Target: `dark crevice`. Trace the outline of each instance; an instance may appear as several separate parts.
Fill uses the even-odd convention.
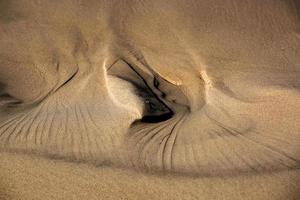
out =
[[[150,111],[150,112],[143,116],[143,118],[139,121],[146,123],[157,123],[165,121],[173,117],[174,113],[158,96],[151,88],[148,84],[146,80],[134,69],[134,67],[124,60],[123,60],[139,77],[143,82],[146,86],[148,90],[155,99],[158,102],[154,104],[157,108],[161,108],[158,110],[163,110],[165,111],[160,114],[156,115],[157,114],[154,114],[156,110],[151,108]],[[154,86],[157,90],[159,86],[159,84],[158,80],[154,77],[153,81],[154,85]],[[162,91],[163,97],[165,97],[165,95]]]
[[[137,95],[139,95],[145,102],[145,108],[146,110],[144,115],[142,119],[138,121],[145,123],[157,123],[168,120],[169,119],[173,117],[174,113],[160,98],[152,89],[147,82],[143,76],[130,64],[126,61],[122,59],[121,61],[122,61],[134,72],[144,85],[144,86],[139,85],[134,83],[134,81],[129,78],[123,77],[123,75],[121,74],[113,74],[116,76],[130,82],[136,86],[137,90]],[[159,84],[158,80],[153,76],[153,83],[155,88],[159,90],[158,88]],[[164,92],[160,92],[164,95],[160,95],[161,97],[165,97]],[[112,68],[113,66],[109,67]]]
[[[172,118],[173,114],[174,115],[173,111],[170,111],[170,112],[159,115],[147,115],[143,117],[140,121],[146,123],[156,123],[166,121],[171,118]]]

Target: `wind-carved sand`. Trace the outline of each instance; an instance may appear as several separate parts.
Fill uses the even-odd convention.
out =
[[[126,169],[137,176],[146,176],[133,171],[155,173],[163,179],[175,183],[177,188],[185,188],[180,180],[192,176],[202,182],[206,176],[210,181],[204,181],[205,185],[232,178],[240,183],[245,175],[263,177],[276,173],[283,175],[298,174],[300,151],[300,97],[299,93],[300,79],[300,26],[299,3],[295,1],[188,1],[159,2],[155,1],[79,1],[65,0],[61,2],[53,1],[0,1],[0,138],[1,160],[11,160],[0,165],[8,175],[10,163],[16,163],[16,171],[22,170],[18,163],[23,161],[32,167],[30,159],[19,157],[26,154],[54,169],[74,169],[97,170],[89,165],[100,166],[99,173],[106,173],[102,166],[112,167],[111,175],[126,174]],[[168,173],[181,176],[171,181]],[[208,199],[218,191],[204,193]],[[62,173],[62,176],[75,176],[71,173]],[[37,174],[44,173],[38,168],[34,168]],[[62,164],[58,159],[72,162]],[[50,166],[58,161],[60,167]],[[271,179],[261,181],[268,185]],[[77,162],[89,163],[88,167]],[[49,162],[42,159],[54,159]],[[45,176],[52,177],[46,171]],[[10,188],[17,188],[18,183]],[[251,179],[250,185],[256,182]],[[151,178],[145,180],[151,182]]]

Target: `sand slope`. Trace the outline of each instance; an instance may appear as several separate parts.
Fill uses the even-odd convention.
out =
[[[69,163],[61,161],[51,160],[25,155],[6,153],[0,153],[0,199],[6,200],[15,199],[29,200],[36,199],[124,199],[229,199],[253,199],[257,200],[262,199],[276,199],[281,200],[296,199],[300,199],[300,170],[259,176],[255,175],[231,178],[195,178],[164,176],[160,176],[145,174],[119,169],[114,169],[107,167],[100,167],[96,168],[85,164]]]

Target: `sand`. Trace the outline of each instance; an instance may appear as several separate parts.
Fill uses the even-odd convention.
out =
[[[189,108],[193,117],[185,126],[187,131],[181,133],[182,146],[201,140],[208,126],[206,121],[199,125],[202,106],[207,102],[230,113],[233,117],[225,118],[217,113],[211,113],[226,123],[242,129],[245,133],[253,128],[262,134],[257,137],[258,142],[239,143],[234,139],[225,144],[222,136],[218,147],[236,162],[230,166],[234,169],[240,162],[230,150],[237,149],[238,155],[244,156],[250,160],[265,164],[268,172],[272,171],[276,167],[285,167],[285,171],[260,174],[240,175],[229,177],[203,177],[140,173],[133,170],[108,167],[98,167],[90,165],[21,154],[0,152],[0,200],[53,199],[210,199],[234,200],[247,199],[279,200],[300,199],[300,170],[291,170],[292,167],[299,166],[299,137],[300,129],[298,121],[300,115],[299,90],[299,57],[299,3],[291,1],[278,1],[274,4],[267,1],[225,1],[221,0],[209,1],[178,1],[171,3],[164,1],[141,1],[136,5],[136,1],[75,1],[71,0],[57,1],[0,0],[0,106],[13,105],[28,105],[34,114],[39,107],[35,104],[46,97],[47,108],[41,111],[43,117],[28,116],[27,120],[38,118],[36,123],[23,121],[26,125],[0,131],[0,137],[13,134],[5,134],[5,130],[18,130],[17,134],[26,132],[26,142],[28,133],[34,133],[31,142],[35,141],[41,133],[51,135],[51,127],[48,132],[38,130],[38,126],[45,116],[55,117],[57,102],[63,109],[59,110],[61,118],[56,116],[57,132],[63,131],[61,124],[71,127],[67,132],[76,135],[80,144],[80,135],[90,121],[83,126],[81,122],[86,119],[76,120],[76,106],[98,105],[92,108],[99,130],[90,125],[95,137],[104,135],[106,130],[117,129],[109,134],[116,144],[134,119],[119,104],[105,104],[109,94],[121,102],[122,106],[127,108],[128,99],[133,99],[130,95],[126,96],[123,87],[108,87],[108,94],[104,74],[99,66],[108,66],[121,57],[125,57],[127,61],[145,63],[165,80],[165,84],[160,82],[162,88],[169,82],[175,87],[165,87],[162,91],[173,91],[173,98]],[[222,157],[216,150],[214,143],[205,146],[210,154],[203,161],[213,163],[200,170],[223,169]],[[60,148],[50,148],[46,145],[40,147],[39,152],[48,152],[53,150],[53,154],[64,157],[69,153],[61,150],[73,147],[62,142],[65,137],[59,139]],[[105,140],[97,152],[97,158],[105,160],[115,147]],[[0,126],[12,113],[0,107]],[[11,151],[33,143],[21,143],[17,140],[11,142]],[[75,152],[88,152],[91,145],[77,145]],[[177,161],[179,173],[182,165],[181,159],[185,154],[179,148]],[[8,139],[1,137],[0,142],[6,148]],[[188,171],[192,163],[183,163]],[[134,116],[140,110],[133,106]],[[137,148],[133,152],[144,153]],[[71,124],[63,122],[70,118]],[[244,122],[240,117],[246,115]],[[50,119],[45,124],[50,126]],[[136,147],[136,142],[129,149]],[[68,82],[74,74],[75,78]],[[60,88],[59,92],[51,93]],[[55,114],[49,115],[48,110]]]
[[[281,172],[271,174],[242,176],[226,178],[215,178],[209,177],[197,178],[167,175],[161,176],[156,175],[144,174],[129,170],[106,167],[94,167],[86,164],[82,164],[53,160],[45,159],[33,156],[9,153],[0,153],[0,199],[5,200],[18,199],[27,200],[41,199],[45,200],[50,199],[135,199],[215,199],[229,200],[252,199],[258,200],[261,199],[265,200],[270,199],[278,200],[299,199],[300,170]]]

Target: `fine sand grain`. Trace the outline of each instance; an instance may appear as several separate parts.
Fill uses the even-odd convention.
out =
[[[233,200],[261,200],[287,200],[300,198],[300,170],[281,172],[272,174],[243,176],[226,178],[194,178],[173,176],[169,175],[161,176],[137,173],[137,172],[119,169],[114,169],[107,167],[94,167],[84,164],[77,164],[60,161],[51,160],[23,155],[19,155],[8,153],[0,153],[0,200],[12,200],[16,199],[29,200],[41,199],[45,200],[56,199],[92,199],[135,199],[139,200],[144,199],[199,199],[208,200],[212,199]]]

